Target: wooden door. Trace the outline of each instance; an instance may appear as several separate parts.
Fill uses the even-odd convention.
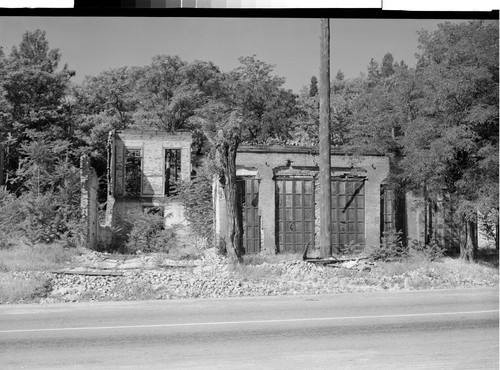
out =
[[[278,246],[278,252],[288,252],[303,253],[307,244],[314,245],[314,192],[313,179],[276,179],[276,198],[277,204],[276,208],[277,212],[276,218],[277,222]]]
[[[355,250],[359,251],[363,249],[365,245],[365,208],[364,179],[350,179],[338,178],[332,180],[331,188],[332,226],[331,230],[332,234],[332,245],[343,251],[347,245],[356,246]]]
[[[259,182],[254,178],[240,178],[238,181],[238,188],[241,201],[241,208],[243,215],[243,244],[246,254],[259,253],[260,251],[260,217],[258,212],[259,194]]]

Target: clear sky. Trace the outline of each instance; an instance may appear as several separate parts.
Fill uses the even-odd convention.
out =
[[[286,78],[286,87],[297,93],[304,86],[308,86],[312,75],[318,76],[320,19],[264,18],[216,18],[62,17],[0,17],[0,44],[8,54],[14,45],[18,45],[25,30],[44,29],[51,48],[59,48],[62,53],[62,62],[77,72],[72,81],[80,83],[86,75],[96,75],[103,70],[123,66],[137,66],[149,64],[153,56],[161,54],[176,55],[189,62],[196,60],[212,61],[225,72],[237,67],[239,56],[257,55],[258,59],[274,65],[276,74]],[[404,60],[410,67],[415,64],[414,54],[417,50],[417,38],[416,31],[422,29],[433,30],[444,20],[404,19],[332,19],[330,24],[331,30],[331,73],[333,78],[339,69],[348,77],[355,77],[366,72],[366,67],[372,57],[380,62],[385,52],[391,52],[397,61]]]

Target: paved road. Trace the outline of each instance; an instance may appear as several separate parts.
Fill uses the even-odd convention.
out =
[[[0,305],[0,368],[5,369],[208,369],[340,369],[344,368],[385,369],[494,369],[499,367],[499,334],[498,289],[466,289],[458,290],[366,293],[316,296],[276,297],[134,302],[87,303],[39,305]]]

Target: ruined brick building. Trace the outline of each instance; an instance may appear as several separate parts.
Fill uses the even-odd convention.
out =
[[[189,181],[191,176],[191,134],[183,132],[171,133],[143,130],[139,131],[128,130],[109,132],[108,146],[107,199],[105,220],[101,223],[97,219],[97,180],[94,172],[88,164],[88,160],[82,160],[82,205],[90,231],[88,239],[90,245],[101,243],[118,245],[123,242],[121,234],[112,231],[120,227],[125,222],[134,223],[134,218],[144,212],[150,212],[164,215],[166,226],[176,225],[181,226],[178,230],[182,238],[183,226],[187,226],[184,216],[183,207],[181,203],[170,198],[176,193],[176,186],[179,181]]]
[[[294,252],[303,253],[307,245],[311,255],[319,254],[319,210],[318,149],[311,147],[281,146],[240,146],[236,160],[238,184],[243,216],[244,229],[243,242],[246,253],[257,253],[262,251],[274,253]],[[347,156],[345,152],[331,151],[331,245],[341,250],[362,251],[367,247],[379,246],[382,236],[387,232],[400,232],[402,240],[423,240],[429,233],[428,227],[432,224],[431,237],[449,248],[456,248],[458,243],[458,229],[444,199],[429,207],[411,193],[397,193],[388,183],[391,168],[388,156],[370,153],[354,158]],[[221,184],[217,183],[215,187],[214,205],[215,213],[215,233],[220,236],[225,232],[226,219],[224,193]]]
[[[105,219],[99,222],[97,214],[97,179],[86,158],[82,159],[82,206],[89,231],[88,242],[91,246],[97,243],[123,243],[113,230],[124,221],[132,222],[136,216],[144,212],[154,212],[164,215],[166,225],[180,225],[185,234],[189,236],[189,226],[184,217],[183,204],[173,199],[178,181],[191,181],[191,134],[186,132],[170,133],[155,131],[111,131],[108,142],[107,205]],[[307,245],[312,256],[319,247],[318,164],[318,150],[311,147],[281,146],[241,146],[237,156],[238,191],[244,222],[244,246],[246,253],[258,253],[262,251],[273,253],[296,252],[302,253]],[[331,215],[332,244],[341,250],[350,249],[361,251],[368,246],[378,246],[385,231],[402,231],[403,238],[422,239],[424,232],[424,220],[431,210],[421,206],[419,199],[409,194],[398,195],[386,184],[391,171],[388,156],[368,153],[354,160],[343,153],[334,151],[331,155],[332,196]],[[226,219],[224,194],[221,183],[214,181],[214,213],[215,235],[220,237],[225,231]],[[439,205],[440,209],[433,209],[434,237],[445,243],[453,239],[456,228],[448,223],[446,210]]]
[[[241,146],[237,158],[237,172],[244,216],[244,244],[247,254],[265,251],[274,253],[293,252],[302,253],[307,245],[312,253],[319,246],[317,240],[319,233],[318,177],[318,153],[316,148],[288,146]],[[375,155],[365,155],[354,165],[350,163],[344,153],[331,153],[332,197],[332,244],[342,249],[348,246],[361,251],[367,244],[379,244],[381,217],[393,217],[392,211],[385,208],[389,213],[381,215],[380,191],[382,184],[389,174],[389,162],[385,156]],[[219,183],[216,187],[216,233],[223,234],[225,230],[224,194]]]

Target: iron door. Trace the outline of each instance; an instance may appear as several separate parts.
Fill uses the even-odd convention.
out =
[[[277,207],[277,213],[276,217],[277,223],[278,245],[278,252],[282,253],[286,252],[303,253],[307,244],[314,245],[314,184],[312,179],[277,179],[276,182],[277,189],[276,193]]]
[[[355,250],[359,251],[363,249],[365,244],[365,220],[364,179],[343,179],[333,179],[331,186],[331,203],[332,211],[331,215],[332,223],[331,231],[332,235],[331,241],[333,247],[337,247],[341,251],[346,249],[346,246],[356,246]]]
[[[259,192],[258,194],[259,182],[254,178],[240,178],[238,181],[239,192],[242,206],[241,210],[243,214],[243,244],[246,254],[259,253],[260,251],[260,217],[258,212]]]

